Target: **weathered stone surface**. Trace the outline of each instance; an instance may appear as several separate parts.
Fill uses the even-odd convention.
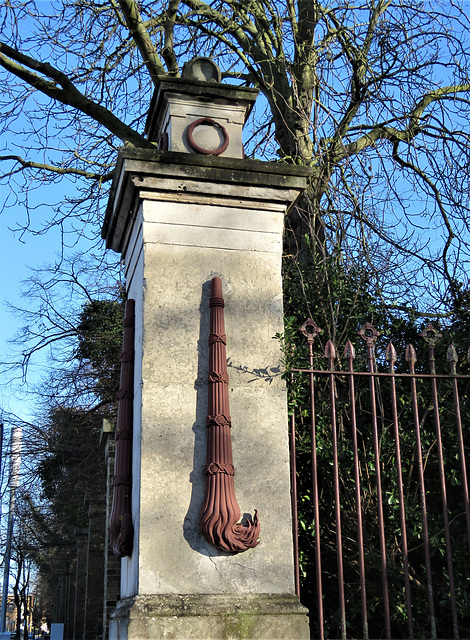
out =
[[[136,342],[133,482],[134,551],[122,564],[121,600],[111,624],[110,637],[122,639],[167,638],[308,638],[306,613],[294,595],[292,533],[286,392],[281,373],[279,343],[272,337],[283,331],[281,265],[283,215],[305,184],[305,170],[257,174],[251,163],[220,158],[205,159],[198,165],[190,155],[131,152],[123,159],[104,229],[108,244],[124,253],[128,296],[136,300]],[[261,524],[260,545],[241,554],[228,554],[210,546],[199,531],[199,516],[203,499],[206,432],[210,280],[215,276],[221,277],[225,304],[230,405],[236,497],[243,514],[258,510]]]
[[[226,129],[229,137],[229,145],[223,155],[230,157],[243,158],[242,129],[255,101],[258,91],[253,89],[214,82],[208,82],[194,79],[161,77],[151,102],[145,132],[149,140],[159,142],[160,133],[166,133],[168,150],[187,153],[195,153],[188,144],[186,135],[188,126],[192,121],[206,117],[216,120]],[[210,139],[216,132],[209,127],[201,127],[206,131],[200,131],[201,139],[195,141],[204,148],[217,148],[222,141],[217,138]]]
[[[236,206],[264,211],[264,205],[278,206],[285,213],[292,205],[296,198],[306,186],[306,178],[312,173],[309,168],[250,160],[195,155],[134,148],[121,149],[119,156],[101,235],[106,239],[107,247],[124,254],[141,202],[141,191],[145,190],[145,197],[151,200],[154,191],[154,198],[178,201],[185,197],[196,196],[201,199],[209,192],[212,198],[225,199],[226,206],[230,206],[238,199]],[[179,186],[168,185],[165,191],[164,182],[179,179]],[[166,193],[166,198],[160,198],[160,193]]]
[[[288,594],[278,595],[265,594],[239,597],[220,595],[185,595],[170,596],[139,596],[121,603],[121,608],[114,613],[114,624],[120,625],[120,640],[130,637],[140,640],[151,638],[171,638],[175,640],[278,640],[289,638],[308,638],[308,626],[305,609],[300,604],[297,597]]]
[[[293,591],[293,578],[286,401],[284,383],[281,379],[279,344],[271,338],[282,329],[282,319],[271,310],[280,285],[279,259],[275,253],[265,253],[213,250],[212,265],[207,262],[207,248],[146,244],[144,254],[146,282],[143,304],[141,431],[141,457],[134,462],[141,465],[139,575],[139,593],[195,592],[215,593],[230,590],[246,592],[284,593]],[[262,525],[260,546],[235,558],[211,548],[200,534],[198,522],[204,487],[208,354],[208,306],[209,284],[213,275],[221,275],[224,286],[230,400],[236,492],[241,509],[251,513],[258,508]]]

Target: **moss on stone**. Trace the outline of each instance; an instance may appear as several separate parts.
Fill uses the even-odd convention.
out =
[[[250,640],[256,638],[255,632],[256,632],[256,615],[244,613],[239,613],[235,616],[226,616],[222,639],[220,640]]]

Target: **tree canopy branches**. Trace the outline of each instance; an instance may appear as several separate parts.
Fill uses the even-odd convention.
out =
[[[349,2],[238,0],[171,0],[167,2],[105,1],[99,4],[83,0],[72,3],[13,2],[1,8],[4,38],[0,46],[2,94],[2,133],[17,132],[8,149],[0,153],[3,177],[17,191],[28,186],[29,180],[17,182],[18,173],[55,179],[64,174],[75,177],[82,196],[69,210],[69,215],[83,216],[91,195],[99,212],[107,191],[101,187],[111,176],[117,147],[122,144],[148,145],[141,132],[151,93],[160,74],[178,75],[183,62],[195,55],[210,55],[218,62],[227,77],[257,86],[264,97],[254,113],[250,146],[264,159],[311,166],[312,176],[307,197],[289,222],[287,252],[294,253],[309,233],[331,248],[339,243],[350,259],[365,261],[375,273],[386,298],[405,295],[416,286],[421,289],[429,306],[445,303],[454,281],[464,281],[468,256],[468,189],[470,90],[468,33],[469,19],[459,2],[448,1],[443,7],[426,1],[410,3],[399,0],[368,0],[352,6]],[[424,241],[423,228],[430,229]]]

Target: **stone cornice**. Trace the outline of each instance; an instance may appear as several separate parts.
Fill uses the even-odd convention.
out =
[[[126,232],[136,213],[136,206],[140,200],[142,191],[148,193],[152,191],[165,192],[181,199],[183,193],[187,199],[193,193],[201,197],[205,190],[210,197],[221,199],[236,197],[252,208],[257,201],[262,207],[268,201],[276,202],[284,206],[287,211],[306,187],[308,178],[311,174],[311,168],[247,159],[206,156],[131,147],[126,147],[120,150],[102,231],[102,237],[106,239],[107,247],[119,252],[123,251]]]

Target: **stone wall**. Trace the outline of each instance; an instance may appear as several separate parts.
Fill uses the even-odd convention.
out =
[[[111,613],[115,608],[117,603],[120,598],[120,588],[121,562],[119,558],[114,555],[110,545],[108,526],[105,527],[104,580],[103,632],[103,640],[108,637],[109,625],[109,618]],[[112,505],[113,493],[113,483],[115,452],[116,443],[115,445],[114,432],[110,429],[107,431],[103,430],[106,435],[105,448],[105,456],[107,475],[106,506],[106,522],[109,522]]]
[[[88,516],[89,520],[88,527],[88,537],[86,573],[86,610],[84,640],[99,640],[103,634],[104,580],[105,555],[104,550],[106,523],[105,494],[88,499]]]
[[[72,635],[70,640],[83,640],[85,632],[86,616],[86,592],[87,574],[88,529],[84,529],[77,532],[77,554],[75,580],[76,589],[73,610],[73,618]],[[61,620],[54,620],[54,622],[64,622]]]
[[[88,507],[88,527],[76,531],[76,547],[72,553],[69,565],[58,577],[52,622],[64,623],[64,640],[104,640],[108,637],[110,613],[114,610],[120,597],[120,560],[113,553],[110,547],[108,529],[107,525],[112,504],[115,442],[114,437],[114,427],[105,421],[101,441],[101,453],[104,453],[104,463],[106,470],[106,487],[103,487],[103,494],[86,497],[85,502]]]

